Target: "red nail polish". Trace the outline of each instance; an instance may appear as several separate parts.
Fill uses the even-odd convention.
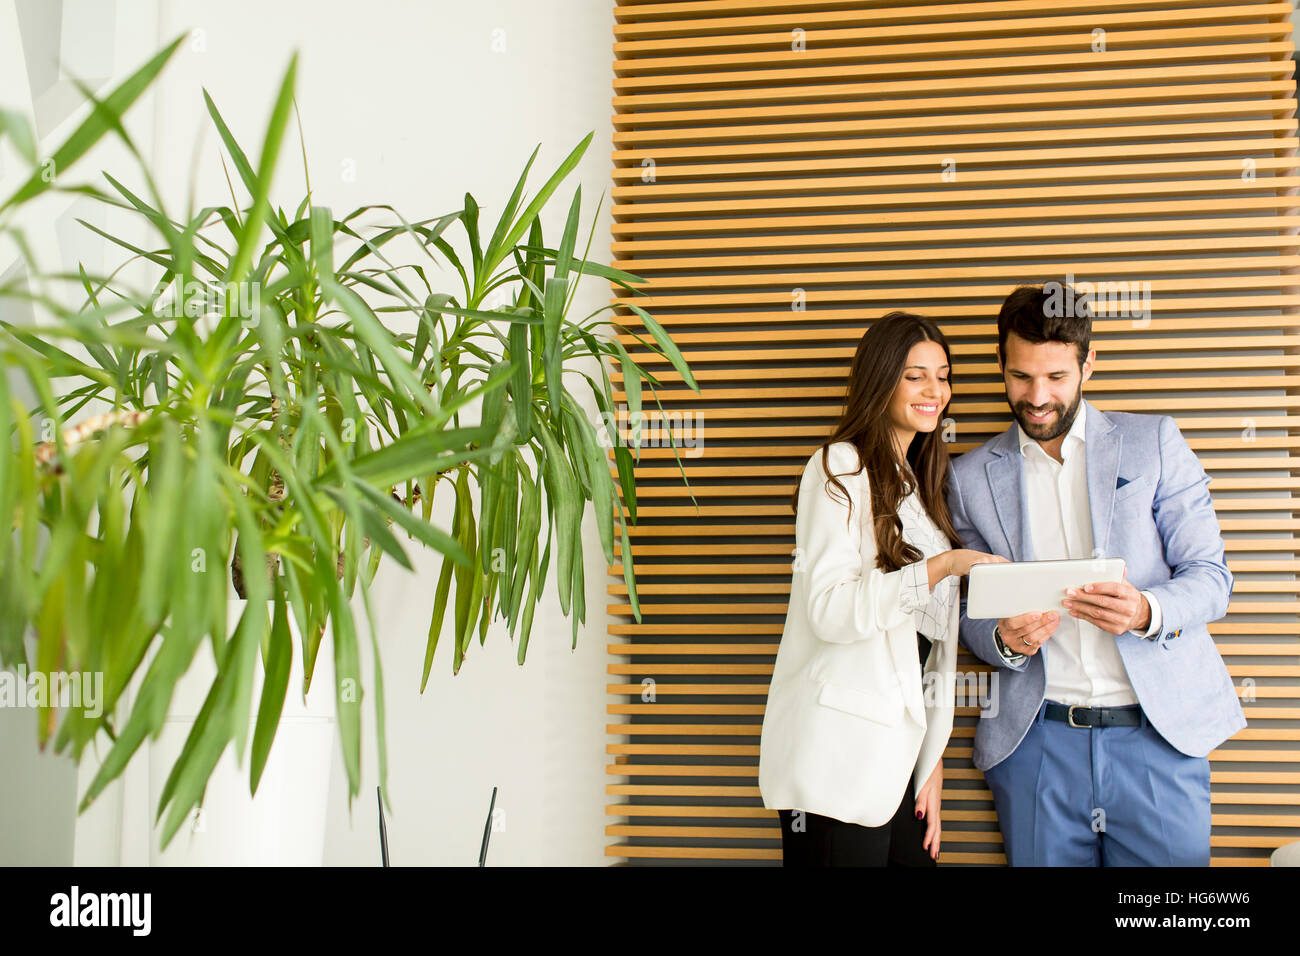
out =
[[[922,818],[922,813],[919,809],[916,812],[916,816],[917,820]]]

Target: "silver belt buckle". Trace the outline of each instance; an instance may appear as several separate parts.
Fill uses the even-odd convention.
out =
[[[1076,723],[1074,717],[1074,713],[1077,708],[1091,709],[1083,705],[1070,705],[1067,714],[1068,723],[1072,727],[1083,729],[1090,729],[1092,725],[1082,724]]]

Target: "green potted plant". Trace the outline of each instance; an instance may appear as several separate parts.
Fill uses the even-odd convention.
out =
[[[584,274],[633,290],[639,278],[576,256],[581,197],[576,190],[559,244],[545,246],[539,215],[591,141],[581,142],[530,200],[524,195],[531,159],[488,234],[473,196],[445,216],[408,220],[389,206],[365,206],[341,218],[313,203],[304,156],[305,194],[292,212],[271,203],[272,179],[292,114],[296,57],[283,75],[256,161],[241,148],[210,97],[204,99],[229,163],[232,199],[174,216],[166,210],[146,164],[139,160],[137,191],[105,171],[105,185],[67,182],[67,169],[101,137],[114,133],[136,154],[120,118],[163,68],[179,38],[101,100],[85,90],[92,113],[52,156],[60,176],[43,178],[29,123],[12,113],[0,113],[0,128],[32,163],[32,177],[0,206],[0,234],[25,251],[17,215],[50,191],[74,192],[141,216],[158,243],[142,246],[86,224],[131,257],[109,275],[48,273],[29,257],[30,288],[0,288],[31,300],[44,321],[0,329],[0,429],[10,436],[12,453],[0,466],[0,505],[14,532],[0,547],[0,664],[36,672],[101,672],[106,693],[102,715],[48,705],[40,711],[39,742],[80,760],[91,740],[107,739],[107,752],[80,805],[83,811],[162,728],[177,687],[206,645],[213,670],[156,805],[164,848],[204,795],[222,752],[248,753],[250,793],[255,793],[272,751],[295,665],[305,697],[324,648],[351,799],[360,790],[362,642],[350,602],[358,591],[369,622],[380,779],[386,776],[382,673],[368,588],[383,557],[411,567],[401,536],[442,553],[421,684],[427,681],[449,602],[454,600],[451,663],[457,672],[476,629],[482,644],[493,616],[504,617],[522,663],[553,553],[560,604],[576,629],[585,616],[580,526],[591,501],[608,563],[619,533],[632,606],[639,615],[626,529],[637,513],[631,450],[614,442],[617,487],[599,434],[563,381],[565,370],[596,358],[601,379],[582,373],[602,414],[615,412],[605,358],[621,363],[632,413],[639,413],[641,384],[658,385],[612,337],[597,335],[606,307],[576,323],[568,318],[575,288]],[[635,309],[656,350],[697,387],[672,339],[649,314]],[[453,524],[446,531],[432,521],[434,496],[450,493]],[[432,266],[450,267],[461,281],[455,293],[436,289]],[[25,383],[37,405],[27,409],[10,388],[10,374]],[[130,284],[122,276],[143,268],[150,281]]]

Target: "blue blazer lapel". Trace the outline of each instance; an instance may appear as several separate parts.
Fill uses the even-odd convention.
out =
[[[1087,484],[1091,525],[1093,530],[1094,556],[1108,557],[1109,540],[1118,475],[1118,466],[1122,443],[1122,436],[1111,419],[1089,402],[1085,430]]]
[[[1028,505],[1023,478],[1022,460],[1020,454],[1018,429],[1014,421],[1009,429],[995,439],[990,447],[993,457],[986,465],[986,473],[998,518],[1011,552],[1011,561],[1032,560],[1032,546],[1029,539],[1028,516]]]

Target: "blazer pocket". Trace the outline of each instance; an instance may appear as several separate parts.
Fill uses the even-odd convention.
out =
[[[1128,482],[1122,487],[1117,489],[1114,494],[1114,501],[1117,502],[1123,501],[1144,490],[1149,490],[1150,482],[1150,477],[1146,475],[1142,475]]]
[[[819,704],[888,726],[897,725],[903,705],[901,695],[882,695],[877,692],[869,692],[841,684],[826,682],[821,685],[817,700]]]

